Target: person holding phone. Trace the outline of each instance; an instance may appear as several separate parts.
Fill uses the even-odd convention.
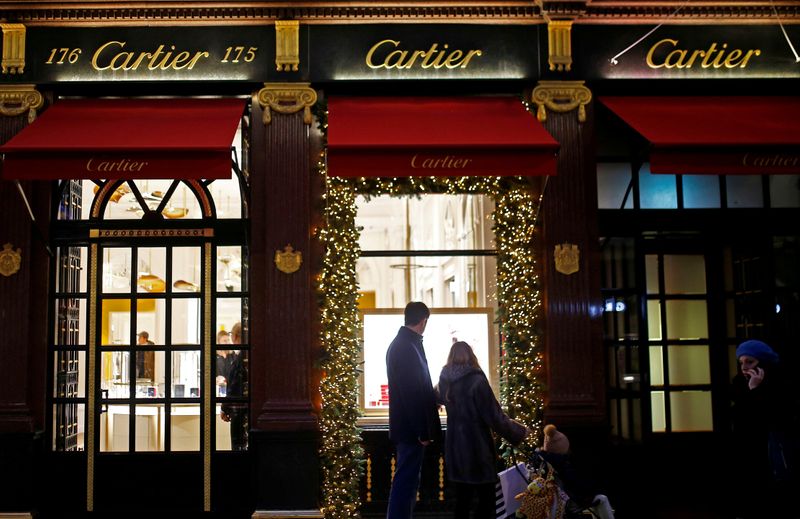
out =
[[[796,391],[784,376],[777,353],[762,340],[748,340],[741,343],[736,350],[739,372],[733,379],[733,423],[733,437],[736,448],[746,448],[749,452],[747,464],[748,481],[751,486],[748,493],[761,495],[763,499],[741,500],[737,517],[791,517],[790,490],[797,485],[796,465],[798,405]]]

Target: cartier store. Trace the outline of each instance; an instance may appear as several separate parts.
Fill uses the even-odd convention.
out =
[[[409,301],[424,301],[433,311],[424,337],[428,364],[435,383],[453,341],[468,341],[504,409],[536,432],[529,447],[540,445],[543,425],[554,422],[607,477],[607,492],[620,517],[636,517],[644,502],[666,500],[662,486],[642,483],[680,476],[688,485],[729,475],[730,408],[726,390],[736,370],[735,346],[748,337],[768,341],[791,369],[800,359],[792,347],[800,331],[800,69],[795,61],[800,13],[791,6],[740,5],[717,11],[679,4],[629,10],[634,2],[562,2],[361,6],[319,3],[210,6],[18,4],[2,9],[2,73],[0,77],[0,351],[6,371],[0,385],[0,513],[42,518],[63,516],[384,517],[396,459],[388,434],[387,350]],[[416,511],[429,517],[450,516],[454,500],[441,444],[426,449]],[[702,455],[710,460],[688,476],[668,460]],[[701,508],[709,497],[689,489],[683,498]]]

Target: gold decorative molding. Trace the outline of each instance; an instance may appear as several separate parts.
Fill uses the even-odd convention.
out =
[[[271,110],[284,114],[292,114],[304,109],[304,124],[311,124],[312,118],[310,108],[317,102],[317,95],[314,89],[310,88],[310,83],[265,83],[263,88],[256,95],[257,101],[264,110],[262,121],[265,125],[269,125],[272,119]]]
[[[192,229],[89,229],[89,238],[177,238],[192,237],[197,238],[202,237],[206,238],[214,236],[214,229],[210,228],[196,228]]]
[[[251,517],[253,519],[294,519],[298,518],[313,519],[319,518],[320,519],[323,517],[321,511],[315,510],[274,510],[260,511],[256,510]]]
[[[540,81],[534,89],[531,97],[532,101],[537,107],[537,119],[541,122],[546,121],[546,108],[558,113],[564,113],[578,108],[578,122],[585,122],[586,118],[585,106],[591,101],[592,97],[591,91],[584,85],[584,81]]]
[[[29,84],[17,84],[15,85],[0,85],[0,114],[10,117],[15,117],[21,115],[27,111],[29,124],[36,119],[37,110],[44,105],[44,97],[35,89],[35,85]]]
[[[276,55],[275,59],[277,71],[298,71],[299,63],[299,21],[295,20],[290,20],[282,21],[275,21],[276,37]]]
[[[302,253],[294,250],[290,244],[287,244],[282,251],[278,249],[275,253],[274,261],[278,270],[287,274],[290,274],[298,271],[302,263]]]
[[[0,253],[0,274],[6,277],[11,276],[19,271],[21,266],[21,250],[19,247],[14,251],[12,243],[7,243],[3,245],[3,249]]]
[[[25,25],[17,23],[0,23],[3,35],[3,44],[2,61],[0,65],[2,70],[2,74],[21,74],[24,72],[25,60],[25,45],[26,29]]]
[[[552,20],[548,22],[548,38],[549,70],[570,71],[572,63],[571,48],[571,30],[573,22],[570,20]]]
[[[554,253],[555,267],[556,271],[566,275],[570,275],[579,271],[579,267],[580,253],[578,245],[568,243],[564,243],[555,246]]]

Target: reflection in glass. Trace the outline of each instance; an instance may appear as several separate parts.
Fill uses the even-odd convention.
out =
[[[651,174],[649,167],[649,163],[645,163],[641,168],[639,172],[640,206],[643,209],[673,209],[677,208],[677,198],[676,179],[675,175],[659,174]]]
[[[706,301],[678,300],[667,300],[666,305],[667,333],[668,339],[691,339],[708,338],[707,304]]]
[[[670,393],[671,419],[671,430],[677,432],[704,431],[711,431],[713,427],[711,400],[711,391],[680,391]]]
[[[54,379],[53,390],[53,396],[60,398],[81,398],[85,396],[85,369],[86,355],[85,351],[66,350],[68,351],[54,351],[53,375]]]
[[[88,253],[86,247],[60,247],[56,249],[57,256],[56,259],[57,268],[55,269],[56,277],[55,285],[57,293],[63,293],[86,292],[87,288],[87,263]]]
[[[201,273],[201,249],[198,247],[176,247],[172,249],[173,253],[172,264],[172,291],[180,293],[191,292],[196,293],[200,291]]]
[[[660,301],[656,300],[647,300],[647,312],[648,334],[649,340],[661,340],[662,336],[660,306]]]
[[[55,318],[54,343],[57,345],[70,345],[72,346],[85,344],[86,339],[85,330],[87,321],[86,310],[86,300],[81,298],[66,298],[64,299],[56,299],[55,304]]]
[[[110,352],[101,352],[101,389],[103,390],[105,398],[128,398],[130,395],[130,356],[129,352],[114,351]]]
[[[793,208],[800,207],[800,175],[772,175],[769,177],[770,185],[770,206],[776,208]]]
[[[231,332],[231,331],[236,323],[240,323],[242,319],[242,302],[241,298],[217,298],[217,324],[218,332],[223,331]]]
[[[131,248],[119,248],[107,247],[102,249],[102,291],[105,293],[129,293],[131,290]]]
[[[668,350],[669,354],[669,379],[671,385],[687,385],[710,384],[710,366],[708,346],[669,346]]]
[[[137,452],[148,451],[164,451],[164,404],[155,404],[153,405],[139,405],[135,406],[135,449]]]
[[[629,209],[633,207],[633,197],[629,195],[626,200],[625,195],[632,178],[631,167],[630,163],[597,163],[597,172],[598,204],[599,209],[623,209],[623,199],[625,202],[625,209]]]
[[[137,252],[138,256],[137,263],[137,292],[142,292],[161,293],[165,292],[166,274],[166,248],[160,247],[158,248],[139,248]]]
[[[171,390],[173,398],[197,398],[201,396],[200,392],[201,370],[200,360],[201,356],[199,350],[194,350],[190,351],[176,351],[171,353]]]
[[[217,291],[224,292],[240,292],[242,289],[242,274],[243,270],[242,259],[242,247],[236,246],[226,246],[224,247],[217,247]]]
[[[222,404],[217,405],[216,422],[216,450],[226,451],[231,450],[246,450],[248,441],[248,416],[249,410],[247,404]]]
[[[720,201],[720,181],[718,176],[712,175],[682,175],[683,189],[683,197],[684,207],[688,209],[695,208],[718,208],[721,206]]]
[[[403,308],[408,300],[423,300],[432,307],[456,307],[460,308],[496,306],[496,258],[492,256],[436,256],[430,257],[419,256],[415,257],[359,257],[356,269],[358,283],[362,292],[371,294],[373,307],[382,308]]]
[[[665,397],[665,393],[662,391],[653,391],[651,394],[651,405],[652,427],[653,432],[666,432],[666,420]]]
[[[58,451],[81,451],[85,449],[84,421],[85,413],[85,405],[76,403],[65,403],[53,405],[53,450]]]
[[[754,208],[763,207],[763,198],[762,175],[726,175],[727,199],[727,205],[731,208]]]
[[[664,381],[663,356],[662,347],[658,346],[650,346],[649,348],[650,376],[651,386],[664,386]]]
[[[645,258],[647,294],[655,294],[659,293],[658,255],[646,255]]]
[[[703,255],[665,255],[663,258],[664,264],[665,292],[668,294],[702,294],[706,292],[705,261]]]
[[[172,344],[188,344],[193,345],[200,344],[200,327],[201,323],[200,306],[200,299],[199,298],[181,299],[176,299],[172,301],[172,314],[171,318]]]
[[[421,197],[384,195],[367,198],[360,196],[356,198],[357,209],[356,226],[362,228],[359,238],[359,244],[362,250],[453,250],[494,249],[491,215],[495,207],[491,197],[484,195],[453,195],[431,194]],[[441,225],[431,225],[431,222],[441,222]]]
[[[165,398],[165,374],[164,370],[165,354],[163,351],[135,351],[136,365],[136,398]]]
[[[100,452],[127,452],[129,449],[129,441],[130,407],[127,405],[106,405],[106,412],[100,415]]]
[[[170,424],[170,450],[175,451],[200,451],[200,406],[196,404],[171,405]]]

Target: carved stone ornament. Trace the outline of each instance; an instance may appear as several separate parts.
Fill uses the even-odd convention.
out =
[[[2,61],[0,65],[3,74],[23,74],[25,65],[25,47],[26,29],[25,25],[17,23],[0,23],[0,28],[3,34],[2,53]]]
[[[275,263],[278,270],[287,274],[290,274],[298,271],[302,263],[302,253],[298,251],[295,251],[291,245],[287,244],[282,251],[278,249],[275,253]]]
[[[28,111],[28,122],[31,123],[36,119],[36,111],[44,105],[44,99],[41,93],[35,90],[35,85],[27,84],[18,84],[14,85],[0,85],[0,114],[11,117],[16,117]]]
[[[580,254],[578,245],[566,243],[555,246],[554,255],[556,271],[566,275],[569,275],[579,271],[579,266]]]
[[[305,124],[311,124],[312,118],[310,108],[317,102],[317,95],[314,89],[310,88],[310,83],[265,83],[264,87],[258,92],[256,97],[263,110],[263,123],[268,126],[272,120],[271,110],[284,114],[292,114],[304,109],[304,115],[303,119]]]
[[[552,20],[548,22],[548,41],[549,69],[552,71],[570,71],[572,63],[571,48],[571,30],[573,22],[570,20]]]
[[[276,37],[276,63],[277,71],[298,71],[299,63],[299,21],[295,20],[281,21],[275,21]]]
[[[11,242],[3,245],[3,249],[0,253],[0,274],[7,277],[14,274],[20,270],[21,262],[21,249],[13,250]]]
[[[532,96],[532,101],[537,107],[537,118],[541,123],[546,121],[546,108],[559,113],[565,113],[578,108],[578,122],[585,122],[586,118],[585,106],[592,100],[592,92],[584,85],[584,81],[540,81],[533,91]]]

